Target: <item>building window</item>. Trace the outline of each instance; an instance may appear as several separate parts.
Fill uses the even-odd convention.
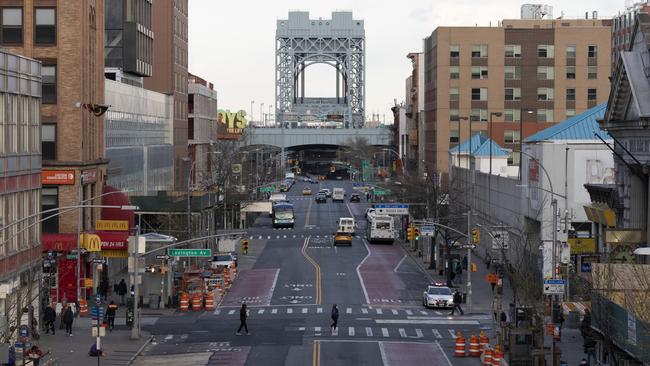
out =
[[[488,111],[485,109],[472,109],[470,113],[470,121],[477,122],[487,122],[488,120]]]
[[[507,122],[517,122],[521,121],[521,110],[519,109],[505,109],[504,112],[504,121]]]
[[[459,139],[460,139],[458,130],[452,130],[450,131],[450,135],[449,142],[452,143],[459,143]]]
[[[593,88],[589,88],[587,92],[587,99],[591,101],[592,100],[597,100],[597,89]]]
[[[459,79],[459,77],[460,71],[458,66],[450,66],[449,70],[450,74],[450,79]]]
[[[488,95],[488,89],[486,88],[472,88],[471,91],[471,100],[476,101],[487,101]]]
[[[576,45],[568,45],[566,48],[566,58],[569,59],[575,59],[576,57]]]
[[[575,99],[576,93],[575,88],[570,88],[566,89],[566,100],[569,101],[575,101]]]
[[[540,122],[553,122],[554,118],[554,113],[552,109],[538,109],[537,112],[537,121]]]
[[[521,80],[521,67],[519,66],[504,66],[504,76],[505,80]]]
[[[460,121],[459,114],[459,110],[457,109],[450,109],[449,112],[449,120],[452,121]]]
[[[538,45],[537,48],[537,54],[539,58],[554,58],[554,46],[552,45]]]
[[[521,89],[519,88],[505,88],[505,92],[504,99],[507,101],[517,101],[521,100]]]
[[[22,8],[2,8],[2,44],[19,44],[23,43],[23,12]]]
[[[504,142],[507,144],[512,144],[519,143],[520,141],[520,131],[516,130],[507,130],[505,131],[504,132]]]
[[[567,109],[566,112],[566,118],[568,118],[572,117],[576,115],[576,113],[575,109]]]
[[[41,201],[42,211],[58,208],[58,187],[43,187],[41,193]],[[42,233],[58,233],[58,215],[42,222]],[[40,215],[44,218],[53,214],[51,213],[48,213]]]
[[[593,58],[597,57],[597,45],[588,45],[587,48],[587,54],[589,58]]]
[[[56,65],[43,65],[41,69],[42,75],[42,103],[47,104],[56,104],[57,100],[56,69]]]
[[[507,161],[507,164],[511,166],[519,166],[520,154],[518,151],[510,151],[509,154]]]
[[[567,66],[566,69],[566,79],[575,79],[576,77],[576,67],[574,66]]]
[[[459,92],[458,88],[450,88],[449,91],[449,100],[452,101],[458,101],[459,99]]]
[[[458,58],[460,55],[460,46],[458,45],[450,45],[450,57],[453,58]]]
[[[598,67],[596,66],[588,66],[588,79],[597,79],[598,69]]]
[[[35,8],[35,18],[34,41],[35,44],[56,44],[56,10],[53,8]]]
[[[472,58],[484,58],[488,57],[488,45],[486,44],[482,44],[478,45],[473,45],[472,48]]]
[[[41,129],[41,140],[42,160],[56,160],[56,124],[42,124]]]
[[[488,77],[488,68],[485,66],[473,66],[471,69],[472,79],[487,79]]]
[[[554,98],[554,89],[552,88],[538,88],[537,91],[538,101],[552,101]]]
[[[537,70],[537,74],[538,80],[554,80],[554,67],[552,66],[538,66]]]
[[[505,54],[505,58],[517,58],[521,57],[521,45],[506,45],[504,46]]]

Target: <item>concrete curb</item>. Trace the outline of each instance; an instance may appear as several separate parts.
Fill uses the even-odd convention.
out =
[[[426,276],[432,283],[436,281],[435,280],[429,271],[429,270],[424,267],[417,259],[413,257],[412,253],[407,249],[409,248],[405,248],[405,243],[400,239],[395,240],[400,244],[400,247],[405,254],[409,256],[411,259]]]
[[[154,337],[152,334],[145,342],[136,352],[126,364],[126,366],[128,366],[132,365],[135,360],[144,349],[154,338]]]

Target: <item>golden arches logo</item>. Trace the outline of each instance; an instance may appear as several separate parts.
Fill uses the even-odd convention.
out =
[[[94,234],[81,234],[81,247],[85,249],[89,252],[96,252],[101,251],[101,240],[99,236]]]

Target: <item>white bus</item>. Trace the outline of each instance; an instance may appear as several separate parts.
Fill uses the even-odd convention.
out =
[[[392,244],[395,239],[395,233],[393,217],[386,215],[378,215],[373,212],[368,214],[366,233],[366,239],[371,243],[387,243]]]

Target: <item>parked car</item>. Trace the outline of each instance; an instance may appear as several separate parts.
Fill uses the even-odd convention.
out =
[[[453,298],[453,294],[452,290],[448,287],[442,284],[438,283],[434,283],[427,286],[427,287],[423,294],[423,306],[427,307],[450,308],[454,307]]]
[[[350,202],[360,202],[361,200],[360,195],[357,193],[352,193],[350,196]]]

